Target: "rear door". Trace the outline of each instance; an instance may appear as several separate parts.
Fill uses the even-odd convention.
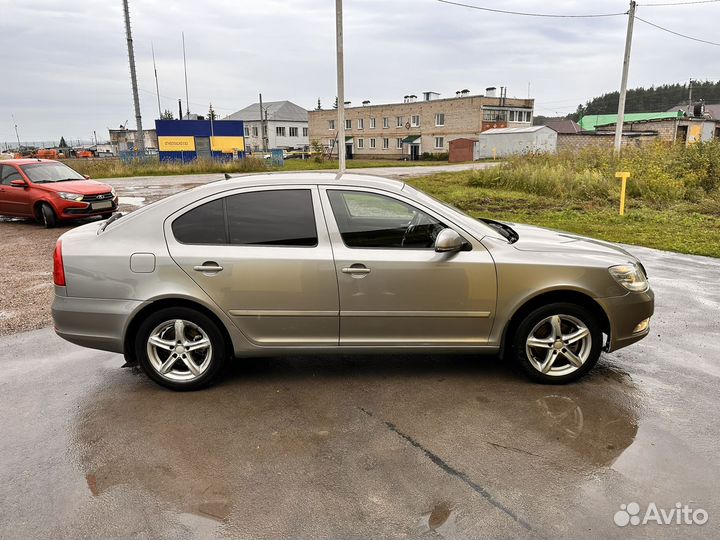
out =
[[[32,209],[30,187],[15,187],[10,184],[14,180],[25,180],[20,173],[14,166],[8,165],[0,165],[0,213],[17,216],[32,216]]]
[[[317,186],[294,186],[250,188],[199,202],[166,220],[165,230],[171,255],[176,262],[232,319],[249,340],[260,346],[315,346],[338,345],[338,292],[331,247],[321,208]]]

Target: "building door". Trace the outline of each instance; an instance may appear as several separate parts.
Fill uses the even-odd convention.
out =
[[[196,153],[198,158],[210,159],[212,157],[209,137],[195,137],[195,143]]]
[[[353,159],[353,144],[351,143],[346,143],[346,159]]]
[[[416,144],[411,144],[410,147],[410,160],[415,161],[419,160],[420,156],[420,145]]]
[[[686,125],[684,126],[678,126],[677,128],[676,139],[677,142],[681,142],[685,143],[687,141],[688,133],[688,126]]]

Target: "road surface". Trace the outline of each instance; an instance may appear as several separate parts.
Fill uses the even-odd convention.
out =
[[[720,536],[720,471],[718,396],[720,376],[720,260],[632,248],[646,265],[658,300],[650,337],[631,347],[603,357],[593,373],[581,382],[566,386],[534,385],[512,373],[498,359],[462,356],[406,357],[289,357],[235,361],[217,386],[198,393],[172,393],[153,384],[134,368],[124,368],[120,355],[82,349],[61,341],[49,328],[0,338],[0,405],[3,415],[0,449],[0,538],[154,537],[303,537],[472,538],[476,537],[657,538],[707,538]],[[677,502],[708,512],[706,525],[615,525],[613,516],[631,502],[671,510]]]

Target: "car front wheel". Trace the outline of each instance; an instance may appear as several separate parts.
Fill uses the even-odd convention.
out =
[[[599,323],[591,311],[582,306],[569,303],[554,303],[534,310],[523,319],[518,327],[513,340],[513,356],[517,364],[528,377],[540,383],[558,384],[570,382],[579,378],[589,371],[598,360],[602,347],[602,331]]]
[[[222,334],[215,323],[204,314],[189,308],[179,307],[162,309],[148,317],[141,325],[136,335],[135,350],[136,357],[146,374],[154,381],[161,385],[174,390],[195,390],[209,385],[220,370],[226,359],[227,349]]]
[[[52,207],[48,203],[43,203],[40,208],[39,212],[39,216],[41,224],[46,228],[54,228],[57,223],[57,218],[55,213]]]

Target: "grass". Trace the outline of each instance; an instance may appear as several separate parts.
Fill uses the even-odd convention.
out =
[[[95,179],[142,176],[154,176],[214,173],[240,173],[274,171],[292,171],[337,169],[338,165],[336,160],[325,160],[317,163],[314,159],[303,160],[299,159],[286,160],[283,167],[272,167],[265,159],[251,158],[243,160],[227,162],[222,162],[211,160],[198,160],[188,163],[160,162],[157,158],[128,162],[124,162],[119,159],[105,159],[89,160],[81,159],[65,160],[64,162],[82,174],[86,174]],[[447,162],[427,161],[351,160],[347,160],[348,169],[386,167],[397,167],[441,165]]]
[[[493,170],[445,173],[410,179],[409,183],[464,210],[475,217],[488,217],[501,220],[535,225],[572,232],[614,242],[619,242],[690,254],[720,257],[720,196],[715,189],[694,201],[682,199],[660,202],[637,195],[628,196],[625,217],[618,214],[619,189],[612,181],[607,182],[607,191],[592,197],[583,189],[576,191],[565,189],[555,193],[537,180],[529,179],[527,184],[514,186],[510,189],[502,187],[480,187],[488,178],[499,173]]]

